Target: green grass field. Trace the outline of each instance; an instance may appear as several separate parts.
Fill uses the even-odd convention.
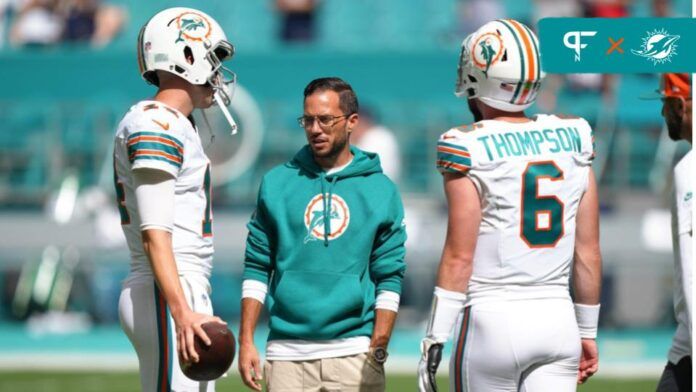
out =
[[[61,372],[8,372],[0,372],[0,392],[56,392],[60,391],[103,392],[139,391],[139,382],[137,374],[133,373]],[[617,380],[597,378],[591,379],[589,383],[579,387],[578,392],[654,392],[657,380]],[[390,375],[387,380],[387,391],[393,392],[412,391],[417,390],[415,376],[409,375]],[[216,391],[247,391],[236,374],[232,374],[227,378],[219,382]],[[442,390],[446,390],[447,380],[443,378],[438,381]]]

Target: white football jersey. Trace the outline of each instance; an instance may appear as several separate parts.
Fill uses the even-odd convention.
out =
[[[152,277],[151,267],[142,245],[140,223],[135,199],[132,170],[145,168],[165,171],[175,177],[175,200],[172,239],[174,255],[179,273],[191,272],[202,273],[209,277],[212,267],[213,254],[210,162],[205,153],[197,130],[183,114],[157,101],[142,101],[132,107],[119,124],[115,135],[114,156],[114,180],[123,231],[126,237],[131,256],[130,278]]]
[[[692,200],[693,196],[691,184],[692,173],[693,151],[690,151],[677,165],[674,170],[674,178],[675,188],[672,215],[672,224],[675,266],[674,271],[674,305],[675,315],[678,325],[669,354],[669,360],[676,365],[682,357],[691,355],[691,345],[692,305],[691,301],[692,283],[692,210]]]
[[[481,200],[482,219],[473,262],[473,271],[469,284],[468,297],[471,304],[491,299],[569,298],[569,277],[574,251],[576,215],[580,200],[586,190],[594,152],[592,129],[582,118],[563,118],[552,115],[539,115],[529,122],[521,123],[486,120],[467,126],[454,128],[443,134],[438,141],[437,166],[441,172],[454,172],[466,174],[476,186]]]

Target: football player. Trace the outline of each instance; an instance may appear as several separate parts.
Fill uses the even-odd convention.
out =
[[[592,130],[584,119],[557,115],[526,116],[524,110],[534,103],[544,76],[541,65],[538,39],[528,27],[514,20],[507,19],[488,22],[463,41],[459,62],[456,95],[465,97],[480,121],[453,128],[441,135],[437,144],[437,167],[444,177],[444,188],[449,206],[447,235],[441,259],[430,318],[425,337],[421,343],[422,356],[419,368],[420,391],[436,391],[435,377],[443,346],[456,324],[456,331],[450,365],[450,391],[575,391],[577,385],[597,371],[598,359],[596,342],[601,278],[597,189],[591,165],[594,154]],[[574,305],[569,293],[572,274]]]
[[[196,334],[208,345],[210,340],[200,326],[207,322],[225,323],[212,313],[209,279],[213,259],[210,162],[204,151],[196,126],[191,115],[194,109],[217,105],[229,120],[232,128],[236,128],[226,107],[229,102],[229,85],[233,83],[233,75],[221,63],[233,56],[234,48],[217,22],[201,11],[187,8],[170,8],[158,13],[145,24],[138,37],[137,54],[141,75],[149,83],[159,87],[153,99],[141,101],[133,106],[117,127],[114,149],[114,180],[122,225],[130,252],[131,266],[120,296],[119,311],[122,326],[138,354],[142,391],[214,391],[214,382],[197,382],[184,377],[179,362],[197,361],[198,357],[193,344]]]
[[[693,151],[689,151],[676,166],[674,170],[674,180],[675,186],[672,216],[672,228],[675,263],[674,312],[678,324],[668,356],[668,362],[661,377],[657,390],[659,392],[680,392],[692,390],[692,336],[691,332],[692,322],[692,234],[692,183]],[[689,74],[681,73],[668,73],[663,76],[660,94],[663,101],[662,114],[667,125],[670,138],[676,141],[684,140],[692,144],[692,107],[691,84]]]

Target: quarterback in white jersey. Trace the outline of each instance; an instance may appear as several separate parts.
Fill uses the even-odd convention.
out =
[[[435,376],[443,345],[455,328],[455,342],[450,364],[450,391],[575,391],[578,382],[583,382],[597,370],[596,332],[598,319],[601,272],[598,233],[598,206],[596,186],[591,164],[594,154],[592,128],[581,118],[550,115],[526,116],[523,111],[533,103],[543,78],[536,36],[524,24],[508,19],[487,23],[463,41],[456,94],[466,97],[477,122],[468,126],[456,127],[441,135],[437,144],[437,168],[442,173],[449,206],[447,237],[440,264],[431,315],[425,337],[421,344],[422,356],[419,368],[419,387],[421,391],[436,391]],[[571,300],[570,281],[572,274],[575,306]]]
[[[138,61],[143,78],[159,88],[152,100],[142,101],[133,106],[120,123],[116,132],[114,147],[114,181],[122,224],[130,252],[131,266],[129,275],[124,283],[119,302],[121,324],[138,356],[142,391],[215,391],[215,380],[198,382],[188,378],[183,373],[180,364],[199,361],[193,342],[196,335],[209,345],[211,341],[200,326],[209,322],[226,323],[213,315],[210,297],[211,289],[209,283],[213,258],[210,162],[203,149],[200,137],[191,117],[192,110],[217,105],[229,120],[232,130],[236,128],[225,106],[229,103],[228,85],[234,81],[223,76],[222,61],[232,57],[234,50],[217,22],[204,13],[191,8],[170,8],[156,14],[143,26],[138,39]]]
[[[668,360],[657,388],[657,392],[680,392],[692,390],[692,321],[693,240],[692,205],[693,191],[692,187],[693,169],[693,151],[689,151],[674,168],[674,193],[672,205],[672,227],[674,254],[674,308],[677,327],[668,356]],[[692,107],[691,82],[689,74],[669,73],[663,75],[660,94],[663,101],[662,113],[666,122],[670,138],[674,140],[685,140],[692,145]]]
[[[198,132],[189,119],[177,110],[157,101],[141,101],[130,109],[119,125],[115,137],[114,160],[114,173],[119,200],[119,209],[131,256],[131,266],[128,281],[154,278],[150,262],[143,248],[141,229],[143,222],[137,211],[134,181],[131,172],[140,169],[151,169],[165,172],[175,179],[174,203],[176,211],[172,226],[163,228],[172,233],[172,246],[179,275],[190,272],[209,278],[211,272],[213,254],[210,167],[210,162],[204,152]]]

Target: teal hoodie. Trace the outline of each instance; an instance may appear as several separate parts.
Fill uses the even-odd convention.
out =
[[[405,266],[404,262],[406,233],[403,223],[403,206],[397,188],[382,172],[378,155],[350,147],[354,157],[349,165],[337,173],[329,175],[315,163],[309,146],[304,146],[289,163],[274,168],[265,175],[260,186],[256,210],[249,223],[243,278],[261,281],[269,286],[267,304],[270,314],[270,340],[281,339],[322,340],[372,335],[376,291],[384,290],[400,293]]]

